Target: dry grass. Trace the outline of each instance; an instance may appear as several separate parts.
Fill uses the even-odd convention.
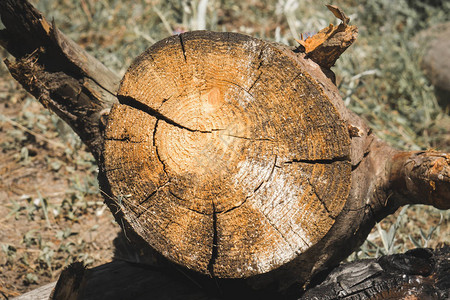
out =
[[[43,109],[15,83],[7,73],[5,66],[0,66],[0,247],[0,293],[11,296],[55,279],[62,268],[75,259],[96,265],[112,257],[111,241],[118,227],[112,225],[110,214],[97,202],[101,201],[95,177],[95,164],[74,134],[53,115]],[[378,136],[401,149],[419,149],[436,148],[450,152],[449,117],[437,104],[433,88],[418,67],[424,45],[414,41],[417,31],[450,19],[450,3],[446,1],[381,0],[367,1],[333,1],[345,10],[361,31],[358,40],[340,59],[334,69],[338,79],[338,85],[346,105],[366,119]],[[137,1],[113,0],[41,0],[33,1],[49,20],[53,19],[62,30],[121,76],[135,57],[155,42],[170,35],[189,30],[201,29],[242,32],[257,37],[292,45],[301,33],[312,34],[332,22],[337,22],[324,6],[330,1],[271,0],[267,1],[203,0],[145,0]],[[352,257],[365,257],[406,250],[418,245],[436,247],[440,243],[449,243],[449,212],[419,206],[410,208],[384,220],[374,230],[365,244]]]

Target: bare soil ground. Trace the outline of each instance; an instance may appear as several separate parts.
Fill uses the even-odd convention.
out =
[[[66,130],[59,121],[54,122],[57,118],[46,112],[40,104],[25,93],[14,81],[4,73],[0,85],[0,116],[3,120],[0,124],[0,259],[0,295],[7,297],[15,296],[43,284],[56,280],[62,268],[76,260],[80,260],[91,266],[97,265],[111,260],[113,255],[112,242],[120,228],[115,223],[110,212],[103,204],[96,182],[96,168],[92,157],[69,132],[65,140],[54,125]]]

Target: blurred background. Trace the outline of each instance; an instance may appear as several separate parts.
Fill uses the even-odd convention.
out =
[[[121,77],[134,58],[157,41],[174,34],[192,30],[232,31],[293,46],[298,45],[295,39],[312,35],[329,24],[339,22],[324,4],[331,4],[340,6],[351,19],[350,24],[359,27],[359,38],[341,57],[333,68],[341,95],[346,105],[366,120],[378,136],[397,148],[408,150],[434,149],[450,152],[450,22],[450,1],[440,0],[415,1],[411,0],[319,1],[305,0],[137,0],[33,0],[33,4],[61,30]],[[72,131],[53,114],[47,111],[12,79],[2,62],[0,68],[0,297],[15,296],[56,279],[63,268],[75,260],[82,261],[90,267],[112,260],[114,248],[113,241],[120,229],[104,205],[96,180],[97,170],[95,161]],[[450,242],[449,222],[450,213],[423,206],[403,208],[376,226],[362,247],[348,258],[350,260],[401,252],[417,247],[435,247]],[[2,49],[0,53],[2,58],[13,59]]]

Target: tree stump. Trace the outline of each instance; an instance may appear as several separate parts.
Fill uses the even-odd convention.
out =
[[[329,96],[311,75],[310,65],[293,55],[287,55],[281,47],[240,34],[204,32],[192,32],[169,38],[157,43],[136,59],[122,80],[118,95],[120,105],[113,106],[105,136],[103,167],[111,192],[111,204],[121,210],[123,217],[146,242],[169,259],[196,271],[220,277],[235,278],[265,273],[287,263],[319,241],[330,229],[348,197],[351,173],[350,154],[350,138],[348,128]]]

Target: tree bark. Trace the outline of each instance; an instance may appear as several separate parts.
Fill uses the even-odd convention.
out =
[[[332,271],[320,285],[309,290],[300,298],[304,300],[337,299],[355,300],[360,299],[448,299],[450,295],[450,246],[434,250],[420,248],[408,251],[404,254],[398,254],[383,256],[377,259],[367,259],[341,265]]]
[[[181,165],[172,158],[178,146],[187,147],[177,155],[188,159],[196,148],[195,144],[202,144],[204,135],[220,132],[222,128],[210,124],[228,125],[236,122],[228,120],[199,121],[198,106],[184,111],[176,100],[160,86],[186,83],[182,77],[191,76],[196,67],[202,71],[202,53],[214,56],[214,48],[200,47],[212,43],[221,44],[232,35],[213,33],[191,33],[171,38],[159,43],[136,61],[122,83],[119,104],[108,117],[110,106],[116,102],[119,78],[65,36],[26,1],[3,0],[0,4],[0,16],[6,28],[0,32],[0,43],[16,58],[15,62],[5,61],[12,75],[45,106],[55,112],[75,130],[99,162],[101,174],[99,179],[106,193],[105,200],[128,235],[134,237],[137,243],[149,244],[165,257],[186,267],[212,276],[214,282],[222,282],[217,277],[244,277],[247,283],[257,288],[274,284],[283,290],[296,283],[303,286],[314,280],[314,276],[333,268],[363,242],[375,223],[405,204],[423,203],[446,209],[450,208],[450,158],[448,154],[435,152],[404,152],[394,149],[376,137],[360,118],[346,109],[333,82],[333,74],[328,68],[333,62],[324,58],[325,46],[335,45],[340,36],[323,34],[311,41],[305,40],[305,49],[292,49],[239,35],[233,35],[238,43],[256,46],[247,48],[247,59],[257,63],[246,76],[250,83],[237,88],[230,101],[246,100],[245,95],[254,92],[253,98],[264,99],[264,85],[278,87],[268,100],[262,100],[254,115],[241,115],[250,119],[241,129],[246,135],[227,134],[242,143],[269,144],[272,136],[280,137],[297,131],[289,129],[310,126],[316,135],[299,139],[299,135],[291,134],[294,144],[286,138],[275,154],[267,144],[254,153],[253,171],[245,174],[264,175],[264,167],[260,173],[255,168],[266,164],[264,152],[270,151],[273,160],[266,179],[247,186],[248,193],[220,201],[221,189],[228,193],[229,181],[216,181],[222,170],[215,170],[212,164],[206,165],[211,178],[207,181],[216,193],[209,192],[205,201],[197,201],[196,188],[206,191],[207,184],[203,186],[191,176],[188,181],[174,170],[193,171],[195,177],[202,173],[190,164]],[[289,168],[299,168],[292,172],[293,186],[309,190],[307,199],[315,209],[311,222],[263,226],[264,220],[251,209],[235,215],[250,195],[263,190],[262,184],[279,171],[280,163]],[[212,109],[224,99],[222,87],[215,89],[213,85],[197,91],[197,97]],[[178,48],[165,62],[159,62],[160,70],[144,70],[142,66],[155,66],[161,57],[151,56],[166,44]],[[216,55],[217,68],[214,72],[220,75],[221,62],[233,56],[233,49],[241,51],[237,58],[243,57],[243,48],[227,45],[225,56]],[[265,264],[256,264],[244,249],[251,249],[252,253],[289,253],[284,257],[274,257],[273,263],[261,256],[255,259]],[[178,94],[178,98],[191,99],[204,78],[194,76],[184,95]],[[301,245],[301,239],[290,236],[313,228],[318,228],[311,242]],[[284,215],[295,216],[308,214],[308,209],[278,210],[277,217],[282,223]],[[340,29],[347,41],[355,33],[344,14]],[[158,213],[169,214],[172,208],[181,221],[151,217]],[[325,174],[340,183],[320,186]],[[176,70],[192,58],[192,69]],[[142,208],[146,198],[156,196],[158,200]],[[230,76],[227,85],[228,91],[238,77]],[[296,87],[299,92],[297,107],[292,101]],[[167,182],[180,183],[175,191],[168,188]],[[258,125],[264,131],[250,130],[249,123]],[[228,116],[242,113],[231,106]],[[298,204],[302,196],[299,192],[291,200]],[[180,76],[178,81],[163,81],[171,76]],[[342,53],[334,49],[332,57],[337,58]],[[249,148],[241,145],[239,149],[244,154]],[[281,89],[285,80],[291,89]],[[282,126],[270,126],[277,119]],[[160,149],[166,149],[166,157],[160,155]],[[242,252],[247,263],[238,260]],[[181,238],[187,240],[171,248]],[[302,98],[302,91],[313,98]],[[197,119],[189,119],[190,110]],[[286,251],[276,248],[285,244]],[[348,42],[342,42],[341,47],[348,47]],[[128,130],[139,125],[141,130]],[[196,201],[184,201],[189,196]],[[261,132],[274,134],[258,136]],[[303,151],[294,149],[297,144]],[[145,89],[155,89],[146,94]],[[145,219],[138,220],[144,212]],[[309,130],[298,130],[304,134]],[[285,195],[281,199],[291,199]],[[230,213],[226,219],[224,212]]]
[[[53,111],[67,123],[80,137],[97,160],[102,150],[103,138],[102,131],[105,125],[105,119],[101,117],[107,115],[112,104],[117,101],[115,97],[120,79],[114,72],[110,70],[58,30],[54,24],[50,24],[29,2],[21,0],[5,0],[0,3],[1,19],[6,29],[0,30],[0,44],[17,59],[12,63],[8,59],[4,61],[12,76],[29,92],[47,108]]]

